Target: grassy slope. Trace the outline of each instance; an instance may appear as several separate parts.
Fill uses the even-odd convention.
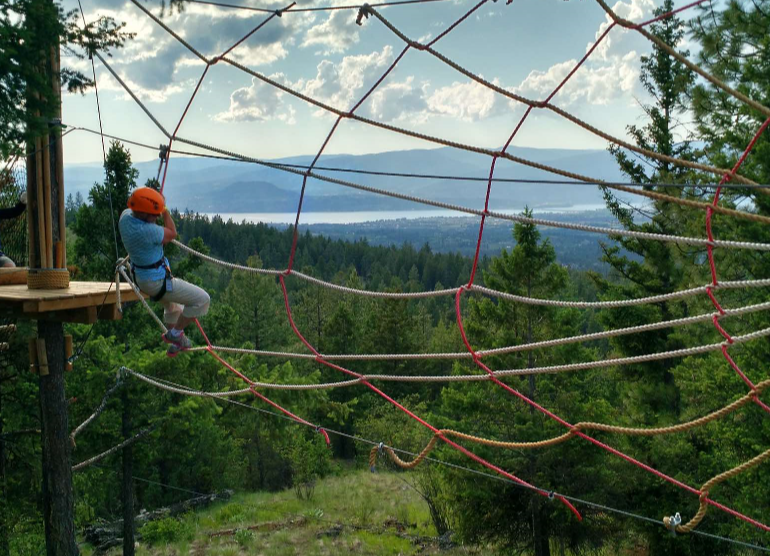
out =
[[[158,541],[152,545],[142,541],[137,552],[138,556],[207,555],[219,556],[260,555],[268,556],[289,555],[391,555],[430,554],[438,552],[438,546],[423,537],[434,537],[436,533],[430,519],[427,506],[417,493],[404,483],[397,474],[356,471],[318,481],[312,500],[299,500],[292,489],[277,493],[239,493],[230,501],[187,516],[176,523],[168,523],[168,528],[175,529],[177,539],[171,542]],[[478,553],[462,547],[440,552],[445,556],[456,556]],[[119,555],[122,551],[118,548],[110,552],[111,556]]]

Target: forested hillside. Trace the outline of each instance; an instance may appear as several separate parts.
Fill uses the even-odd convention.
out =
[[[181,243],[230,265],[207,262],[170,243],[166,250],[175,276],[204,287],[211,296],[211,310],[188,332],[196,348],[169,359],[156,322],[140,302],[126,303],[121,320],[67,326],[74,338],[73,371],[66,376],[74,465],[129,441],[96,463],[74,471],[76,524],[83,553],[97,552],[93,531],[119,520],[124,500],[135,500],[144,555],[196,553],[190,539],[233,536],[219,554],[258,553],[248,529],[279,519],[282,526],[313,523],[299,546],[284,533],[259,538],[290,553],[321,554],[326,542],[352,553],[419,553],[421,535],[432,548],[452,545],[452,553],[711,556],[752,554],[770,548],[770,419],[768,403],[770,236],[770,134],[767,114],[704,79],[658,46],[640,60],[645,119],[627,128],[631,149],[609,148],[621,172],[648,196],[643,206],[631,204],[606,185],[600,190],[617,227],[603,235],[585,235],[595,251],[595,266],[560,261],[554,235],[527,222],[508,226],[509,246],[482,257],[471,289],[472,256],[401,242],[388,246],[300,233],[291,272],[287,272],[294,231],[175,212]],[[0,556],[42,554],[41,448],[38,379],[27,367],[32,323],[21,320],[0,355]],[[648,31],[762,106],[770,105],[770,0],[714,6],[688,29],[677,16],[655,20]],[[85,203],[70,205],[68,257],[80,280],[113,281],[116,258],[127,254],[113,227],[140,179],[126,146],[114,141],[105,156],[105,178],[94,184]],[[232,490],[231,502],[198,512],[188,508],[152,521],[145,514],[183,501]],[[450,295],[401,298],[358,294],[431,292],[454,287]],[[741,183],[729,172],[718,190],[710,167],[739,168]],[[222,395],[245,387],[232,369],[261,384],[232,398]],[[23,252],[26,240],[20,233],[8,248]],[[486,469],[450,441],[491,463]],[[697,53],[682,51],[688,37],[699,44]],[[677,513],[689,528],[666,527]],[[693,117],[695,129],[683,131],[681,121]],[[656,17],[675,9],[665,0]],[[327,511],[336,522],[321,528]],[[280,271],[269,276],[248,268]]]

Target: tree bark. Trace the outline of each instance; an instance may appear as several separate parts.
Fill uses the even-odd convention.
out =
[[[0,556],[10,556],[9,539],[9,533],[7,524],[8,516],[7,500],[8,500],[6,481],[5,454],[5,445],[3,435],[2,391],[0,389]]]
[[[71,446],[69,437],[68,406],[65,394],[64,368],[65,364],[65,349],[62,323],[40,320],[38,324],[38,336],[45,341],[48,361],[48,375],[39,377],[42,433],[43,475],[43,514],[45,527],[46,551],[47,556],[73,556],[79,554],[75,540],[74,515],[74,497],[72,484],[71,459]]]
[[[534,549],[535,556],[550,556],[550,548],[548,529],[543,525],[540,514],[541,506],[540,501],[533,499],[531,507],[532,511],[532,525]],[[528,395],[530,399],[534,401],[536,389],[535,375],[528,375],[528,384],[529,388]],[[527,311],[527,343],[531,343],[533,340],[532,317],[531,310]],[[534,359],[532,350],[528,350],[528,368],[534,368]],[[530,466],[531,475],[534,474],[535,468],[534,456],[530,455]],[[531,280],[528,277],[527,286],[527,295],[532,296]],[[532,420],[536,418],[534,406],[530,405],[529,408]]]
[[[129,444],[122,450],[122,472],[121,493],[123,520],[123,556],[134,556],[135,552],[134,517],[133,462],[133,445]],[[129,393],[129,387],[127,384],[121,393],[122,405],[122,433],[125,440],[131,439],[131,419]]]

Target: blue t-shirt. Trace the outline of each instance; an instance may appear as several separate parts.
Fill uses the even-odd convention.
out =
[[[162,241],[164,237],[164,228],[152,223],[146,222],[135,217],[130,209],[125,209],[121,215],[119,221],[119,227],[121,238],[133,264],[143,266],[153,265],[164,257]],[[148,281],[164,280],[166,274],[164,266],[153,269],[134,268],[137,280]]]

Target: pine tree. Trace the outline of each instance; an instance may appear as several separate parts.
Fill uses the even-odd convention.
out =
[[[108,54],[110,49],[118,48],[134,35],[123,31],[124,24],[115,22],[112,18],[103,16],[83,30],[79,12],[75,10],[65,13],[58,3],[45,0],[0,0],[0,157],[5,158],[24,151],[25,142],[44,132],[55,113],[55,101],[48,74],[44,69],[44,54],[61,47],[67,55],[83,60],[95,50]],[[62,87],[72,92],[83,92],[94,84],[82,72],[64,67],[60,72]]]
[[[138,172],[132,165],[130,152],[119,142],[113,141],[108,152],[105,165],[106,177],[104,184],[94,184],[89,194],[90,204],[85,204],[80,207],[73,229],[77,236],[75,248],[76,262],[84,276],[88,279],[111,280],[114,275],[115,262],[118,258],[126,256],[126,252],[122,244],[117,226],[120,215],[126,206],[131,192],[136,186]]]
[[[530,550],[538,556],[550,554],[550,543],[553,538],[575,547],[597,538],[598,530],[584,525],[575,526],[559,508],[535,495],[525,495],[515,487],[487,490],[476,489],[464,479],[451,474],[447,476],[456,506],[459,532],[468,539],[493,541],[520,551]],[[536,441],[563,433],[559,425],[497,386],[486,383],[463,383],[444,388],[441,394],[441,414],[447,420],[441,425],[497,440]],[[469,299],[466,331],[475,349],[516,345],[576,334],[580,320],[578,313],[547,306],[524,305],[505,300]],[[554,248],[548,240],[543,240],[535,225],[517,223],[514,228],[515,247],[493,258],[483,275],[486,286],[505,292],[540,298],[557,298],[567,286],[568,272],[555,261]],[[599,480],[611,467],[597,463],[602,456],[582,442],[572,442],[549,450],[519,451],[472,447],[482,457],[491,457],[506,469],[537,485],[556,488],[568,483],[573,491],[591,492],[592,499],[602,499],[601,481],[589,483],[588,476]],[[568,410],[571,417],[582,415],[603,419],[607,406],[596,399],[602,394],[602,381],[589,373],[524,378],[510,384],[538,403],[558,413]],[[575,344],[546,350],[533,350],[484,359],[485,363],[493,369],[524,368],[590,359],[591,352]],[[486,516],[483,524],[475,517],[480,513]],[[455,365],[455,373],[468,372]]]

